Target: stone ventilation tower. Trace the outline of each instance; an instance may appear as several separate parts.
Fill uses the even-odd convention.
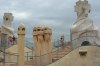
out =
[[[42,48],[43,40],[43,29],[42,31],[41,27],[37,27],[33,28],[33,38],[34,44],[35,56],[36,56],[35,59],[35,65],[37,66],[41,66],[41,58],[40,60],[41,56],[40,58],[42,52]]]
[[[46,27],[42,28],[43,27],[34,27],[33,32],[34,48],[35,52],[35,56],[39,56],[35,58],[36,62],[36,66],[42,66],[48,64],[52,62],[52,58],[51,54],[48,53],[52,52],[52,45],[51,38],[52,32],[50,28]]]
[[[11,26],[12,24],[13,18],[12,13],[4,13],[3,20],[4,18],[3,24],[4,22],[4,25],[8,27],[13,27]]]
[[[47,58],[49,59],[46,60],[47,64],[52,62],[52,53],[51,55],[52,49],[52,30],[48,27],[44,27],[44,45],[45,49],[43,49],[47,51],[45,51],[47,55]]]
[[[12,22],[14,17],[13,17],[12,13],[4,13],[3,20],[3,27],[2,25],[3,33],[4,33],[8,34],[13,35],[13,31],[14,31],[12,27]]]
[[[100,38],[99,40],[98,36],[99,38],[98,29],[97,30],[93,23],[93,20],[89,18],[88,14],[91,12],[91,6],[88,2],[87,0],[79,0],[78,2],[77,0],[75,7],[75,11],[77,15],[77,19],[75,23],[72,25],[71,30],[71,41],[73,48],[76,48],[81,46],[94,45],[100,45]]]
[[[25,28],[24,24],[20,24],[18,28],[18,56],[19,54],[18,59],[18,66],[24,66],[24,53],[25,41]]]

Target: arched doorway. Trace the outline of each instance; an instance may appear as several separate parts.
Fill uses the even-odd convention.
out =
[[[89,46],[90,44],[90,42],[89,41],[85,41],[83,42],[82,42],[81,46]]]

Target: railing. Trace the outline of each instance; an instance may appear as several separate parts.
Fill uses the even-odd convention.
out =
[[[61,57],[59,56],[59,52],[60,52],[67,47],[66,46],[64,43],[64,46],[58,45],[60,46],[55,46],[57,47],[53,48],[53,51],[49,53],[43,54],[42,54],[39,56],[35,56],[33,52],[34,51],[28,52],[26,52],[25,55],[25,65],[36,65],[37,63],[37,59],[39,59],[40,65],[41,66],[47,65],[56,61],[60,59],[62,56]],[[18,66],[18,54],[14,54],[16,53],[12,54],[14,53],[5,52],[1,50],[0,51],[0,66]],[[48,60],[51,59],[49,63],[45,61],[43,61],[44,59]],[[56,59],[54,58],[56,57],[59,59]],[[67,51],[68,50],[64,51],[67,52]],[[64,53],[63,57],[65,55]],[[49,55],[50,58],[48,58]],[[46,62],[46,63],[45,64],[45,62]],[[58,58],[58,57],[59,57],[59,58]]]
[[[29,65],[36,65],[38,62],[38,66],[44,66],[52,63],[58,60],[64,56],[69,52],[70,52],[72,48],[64,44],[64,46],[59,46],[57,47],[56,45],[56,49],[55,47],[52,52],[44,54],[40,53],[42,54],[40,56],[36,56],[31,53],[33,52],[28,52],[24,55],[26,55],[25,58],[26,63],[24,64]],[[62,56],[60,52],[64,52],[62,53],[64,54]],[[65,50],[64,49],[66,49],[67,47],[67,50]],[[65,52],[62,51],[64,50],[64,51]],[[48,56],[49,56],[49,57],[48,58]],[[49,62],[48,63],[48,61],[49,61]]]
[[[100,45],[79,46],[79,47],[73,49],[70,52],[67,53],[62,58],[64,57],[73,51],[79,48],[81,48],[81,47],[100,47]],[[50,64],[44,65],[47,66],[50,65]],[[56,63],[57,61],[55,61]],[[60,58],[60,59],[62,59]],[[52,64],[52,63],[51,64]]]
[[[73,49],[72,50],[68,51],[69,49],[71,49],[69,46],[66,45],[66,46],[64,46],[62,49],[61,47],[57,47],[57,48],[56,47],[54,51],[52,51],[51,53],[48,53],[40,56],[35,56],[32,54],[32,52],[26,52],[26,54],[25,54],[26,56],[25,56],[25,63],[26,65],[35,65],[37,63],[36,60],[38,58],[39,61],[40,62],[40,66],[45,66],[52,63],[60,59],[69,53],[74,50],[77,49],[77,48]],[[3,56],[4,55],[4,52],[3,51],[0,51],[0,66],[18,66],[18,55],[17,54],[11,54],[11,53],[8,53],[7,52],[5,53],[5,60]],[[45,58],[46,58],[46,60],[50,58],[46,58],[47,56],[51,55],[52,57],[51,58],[52,58],[52,62],[49,63],[44,65],[45,62],[43,60],[45,60]],[[59,57],[59,52],[61,52],[63,49],[69,48],[68,50],[65,50],[66,53],[63,56]],[[56,60],[54,59],[55,57],[54,56],[56,56],[57,57],[58,55],[59,59],[57,59]],[[100,47],[99,45],[94,45],[94,46],[99,46]],[[81,46],[80,46],[81,47]],[[78,48],[79,48],[79,47]],[[67,52],[68,51],[68,52]]]
[[[17,54],[13,54],[5,52],[4,52],[0,50],[0,66],[18,66],[18,55]]]

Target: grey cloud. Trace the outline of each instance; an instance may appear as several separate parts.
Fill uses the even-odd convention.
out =
[[[28,29],[30,29],[31,31],[31,32],[28,30],[27,31],[28,36],[30,36],[32,34],[32,27],[38,25],[43,25],[41,26],[45,25],[50,26],[53,30],[53,35],[54,37],[59,36],[60,33],[64,33],[67,38],[69,37],[70,29],[71,25],[76,21],[76,13],[74,12],[74,8],[75,2],[78,0],[9,0],[9,2],[5,2],[8,0],[2,0],[1,2],[0,0],[1,13],[0,11],[1,16],[0,14],[0,19],[2,20],[3,13],[7,11],[13,12],[14,11],[19,13],[24,12],[29,13],[30,15],[30,17],[28,17],[25,19],[19,19],[15,18],[13,24],[13,26],[17,26],[15,27],[13,28],[17,29],[17,27],[20,23],[20,22],[24,22],[27,28]],[[91,9],[92,7],[91,11],[92,10],[89,16],[90,16],[91,20],[92,18],[96,25],[97,23],[98,25],[98,27],[100,23],[98,18],[99,18],[100,9],[99,6],[100,6],[99,2],[98,2],[94,0],[89,0],[89,3],[92,5]]]

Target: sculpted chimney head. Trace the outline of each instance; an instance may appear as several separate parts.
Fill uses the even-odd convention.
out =
[[[39,35],[43,35],[43,28],[41,27],[37,27],[37,34]]]
[[[18,28],[18,34],[20,34],[24,35],[25,33],[25,25],[24,24],[20,24]]]
[[[12,22],[13,21],[13,17],[12,13],[4,13],[3,19],[5,20],[3,21],[8,21]]]
[[[37,31],[43,31],[42,27],[37,27]]]
[[[3,20],[3,25],[7,26],[8,27],[12,27],[12,23],[14,16],[13,17],[12,13],[4,13]]]
[[[33,35],[36,36],[37,34],[37,27],[34,27],[33,30]]]
[[[49,29],[49,27],[45,27],[42,29],[47,30]]]
[[[37,31],[37,27],[34,27],[33,30],[33,32]]]
[[[43,30],[44,28],[44,33],[47,34],[52,34],[52,30],[48,27],[44,27]]]

